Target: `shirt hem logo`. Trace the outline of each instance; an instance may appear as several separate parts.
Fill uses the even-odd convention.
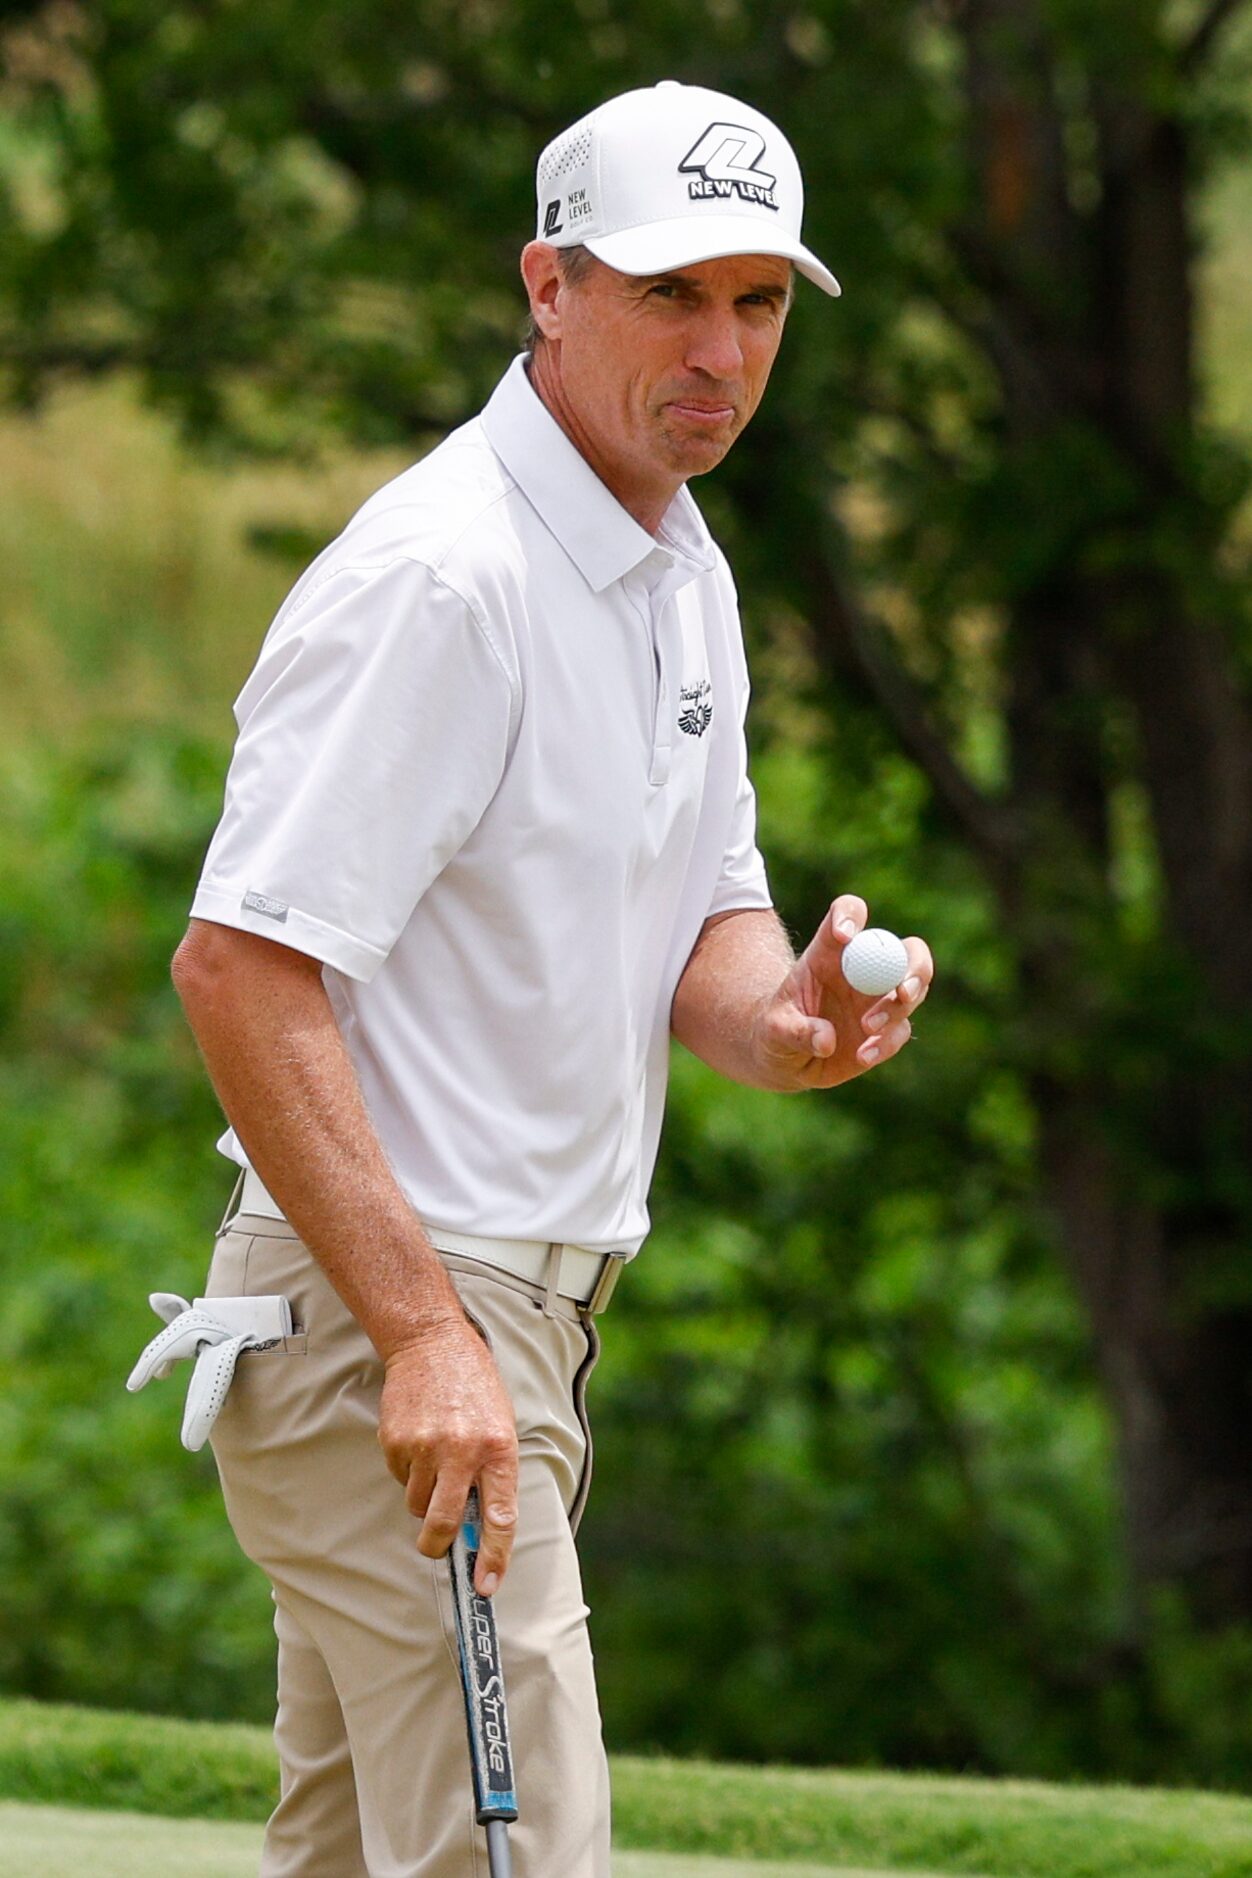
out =
[[[245,895],[242,902],[242,909],[255,912],[281,923],[286,923],[290,905],[279,900],[250,889]]]

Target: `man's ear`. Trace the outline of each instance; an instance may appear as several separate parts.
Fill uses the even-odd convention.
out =
[[[520,259],[521,274],[527,291],[532,318],[536,328],[546,340],[559,340],[561,336],[561,320],[556,301],[562,282],[557,249],[551,244],[533,240],[523,249]]]

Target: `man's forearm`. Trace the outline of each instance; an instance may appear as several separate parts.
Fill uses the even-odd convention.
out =
[[[174,978],[219,1099],[257,1171],[384,1359],[449,1318],[463,1316],[454,1288],[389,1168],[316,966],[265,939],[194,925],[175,961]]]
[[[681,976],[672,1004],[671,1023],[673,1034],[698,1057],[732,1080],[762,1088],[791,1089],[793,1082],[774,1078],[765,1068],[755,1047],[756,1020],[795,962],[794,950],[774,910],[744,909],[707,922]]]

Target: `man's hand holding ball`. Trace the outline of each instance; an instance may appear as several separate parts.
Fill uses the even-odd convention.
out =
[[[912,1034],[911,1016],[927,995],[934,974],[930,948],[916,935],[903,940],[882,928],[866,928],[867,904],[855,895],[842,895],[832,903],[815,936],[761,1015],[757,1041],[771,1086],[780,1089],[829,1088],[849,1080],[900,1052]]]

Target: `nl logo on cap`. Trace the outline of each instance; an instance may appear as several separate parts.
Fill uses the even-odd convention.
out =
[[[593,212],[587,189],[579,188],[570,191],[564,199],[557,197],[547,203],[543,228],[543,239],[550,239],[563,231],[566,225],[560,218],[563,200],[570,227],[576,229],[591,220]]]
[[[765,139],[754,129],[723,122],[715,122],[708,127],[678,166],[679,173],[691,175],[687,193],[692,200],[728,199],[736,195],[746,201],[776,210],[779,206],[774,191],[776,178],[757,167],[765,150]]]

